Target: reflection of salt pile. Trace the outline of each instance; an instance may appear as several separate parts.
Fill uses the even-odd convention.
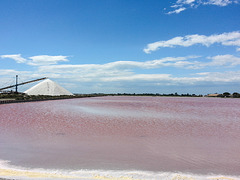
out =
[[[29,95],[47,95],[52,96],[69,95],[73,95],[72,93],[60,86],[56,83],[49,79],[47,79],[40,83],[25,91],[24,93],[28,94]]]

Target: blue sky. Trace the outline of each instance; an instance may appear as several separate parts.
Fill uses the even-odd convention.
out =
[[[192,93],[201,94],[231,92],[240,92],[240,0],[173,0],[169,1],[151,0],[0,0],[0,88],[14,83],[14,78],[17,73],[21,82],[47,76],[73,93]],[[18,88],[23,91],[35,84],[29,84]]]

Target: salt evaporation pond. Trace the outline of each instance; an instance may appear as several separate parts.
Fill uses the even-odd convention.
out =
[[[169,180],[231,179],[240,180],[240,99],[210,98],[158,97],[103,97],[73,99],[25,103],[0,105],[0,178],[27,179],[155,179]]]

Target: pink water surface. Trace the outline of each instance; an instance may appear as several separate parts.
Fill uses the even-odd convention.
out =
[[[0,105],[0,159],[10,160],[12,164],[27,167],[73,169],[121,169],[176,172],[174,171],[206,174],[212,173],[216,174],[240,175],[240,99],[210,98],[156,97],[110,97],[100,97],[49,101]]]

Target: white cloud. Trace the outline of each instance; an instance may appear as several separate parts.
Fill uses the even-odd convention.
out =
[[[213,62],[209,63],[209,65],[214,66],[235,66],[240,65],[240,58],[232,55],[219,55],[217,56],[212,57],[208,58],[213,60],[211,61]]]
[[[69,81],[75,81],[81,83],[98,83],[105,82],[103,83],[112,82],[130,82],[148,81],[146,82],[158,81],[156,82],[162,81],[166,82],[169,78],[170,74],[150,74],[146,73],[146,74],[137,73],[138,69],[143,69],[147,71],[150,69],[157,69],[163,67],[171,67],[184,68],[194,64],[190,61],[193,59],[200,58],[197,56],[188,56],[186,57],[168,57],[156,60],[144,61],[145,62],[135,61],[120,61],[112,62],[104,64],[91,64],[75,65],[69,64],[41,66],[38,67],[38,73],[43,74],[45,76],[58,78],[65,79],[69,79]]]
[[[198,56],[188,56],[184,57],[168,57],[160,59],[141,62],[139,61],[117,61],[109,63],[103,64],[94,64],[72,65],[70,64],[66,65],[62,65],[40,66],[38,71],[43,72],[47,72],[68,73],[79,73],[86,74],[87,71],[89,73],[87,74],[92,74],[101,73],[109,76],[113,75],[117,75],[123,73],[127,73],[132,72],[132,70],[137,68],[144,69],[154,69],[162,67],[185,67],[186,65],[190,65],[194,64],[189,61],[190,60],[198,58],[200,57]]]
[[[3,75],[11,75],[19,73],[18,72],[18,71],[11,69],[0,69],[0,73],[1,77]]]
[[[3,58],[7,58],[15,60],[17,63],[25,63],[27,60],[26,59],[21,57],[21,54],[15,54],[11,55],[1,55],[0,57]]]
[[[167,57],[159,59],[143,61],[118,61],[101,64],[58,64],[56,63],[68,61],[66,56],[51,56],[43,55],[30,57],[23,63],[38,65],[33,71],[19,71],[12,69],[0,69],[0,75],[1,81],[0,83],[2,87],[9,85],[9,77],[14,77],[17,73],[21,79],[21,82],[42,77],[47,77],[59,80],[59,84],[65,84],[68,90],[68,86],[75,89],[82,88],[87,89],[85,92],[89,91],[92,92],[108,92],[116,92],[123,88],[123,92],[127,89],[136,89],[140,91],[145,88],[151,89],[150,87],[156,88],[170,86],[174,86],[178,87],[183,86],[216,83],[216,84],[236,82],[240,82],[240,72],[217,72],[213,73],[209,72],[200,72],[200,69],[206,70],[209,67],[219,70],[240,66],[240,57],[235,56],[228,54],[204,58],[199,56],[171,57]],[[204,37],[190,38],[189,42],[185,42],[182,37],[177,37],[170,40],[164,45],[175,47],[177,43],[186,46],[199,42],[205,45],[208,45],[214,42],[236,44],[235,39],[224,34],[219,37]],[[164,67],[179,68],[184,69],[183,73],[177,74],[171,70]],[[5,58],[9,57],[21,59],[21,55],[14,56],[3,55],[0,57]],[[192,75],[192,69],[198,69],[198,73]],[[204,40],[208,38],[211,39],[208,43]],[[160,69],[164,68],[164,74]],[[27,86],[23,86],[22,88],[27,88]],[[191,71],[191,75],[187,73]],[[153,74],[152,69],[155,69]]]
[[[171,67],[189,69],[203,69],[207,67],[220,67],[225,68],[240,65],[240,57],[227,54],[228,55],[221,55],[210,57],[203,59],[203,57],[196,56],[176,57],[168,57],[160,59],[145,61],[119,61],[102,64],[80,64],[76,65],[70,64],[60,64],[39,66],[35,71],[18,71],[11,69],[6,69],[0,70],[0,75],[1,79],[17,74],[21,77],[22,81],[26,81],[30,79],[38,78],[46,76],[55,79],[61,84],[65,84],[67,89],[71,90],[71,88],[76,89],[75,92],[81,92],[84,88],[86,93],[91,92],[118,92],[121,88],[125,89],[122,92],[126,92],[126,89],[137,89],[141,92],[141,88],[147,88],[152,89],[149,87],[157,88],[163,86],[174,86],[178,87],[183,86],[209,84],[235,83],[240,81],[240,71],[234,72],[235,71],[217,72],[199,72],[195,74],[188,74],[186,70],[183,74],[177,75],[171,71],[163,73],[160,71],[153,73],[150,69],[158,69],[164,67]],[[4,86],[8,85],[6,80],[0,84]],[[219,68],[215,69],[219,71]]]
[[[133,82],[140,81],[169,81],[171,75],[169,74],[132,74],[132,75],[116,77],[104,77],[100,79],[104,82],[119,81],[135,81]]]
[[[196,8],[201,5],[212,5],[219,6],[223,7],[232,4],[238,4],[239,2],[239,0],[178,0],[170,7],[174,9],[166,14],[177,14],[189,8]]]
[[[32,60],[27,64],[32,65],[44,65],[57,64],[59,62],[64,62],[68,61],[67,56],[54,56],[45,55],[41,55],[37,56],[33,56],[28,58]]]
[[[208,36],[195,34],[193,35],[187,35],[183,37],[175,37],[169,40],[165,41],[159,41],[152,43],[148,44],[146,48],[144,50],[145,53],[150,53],[159,49],[159,48],[166,47],[170,47],[170,48],[178,46],[188,47],[191,46],[198,44],[203,45],[208,47],[209,46],[217,43],[222,45],[225,46],[240,46],[240,33],[239,31],[235,31],[235,32],[224,33],[220,34],[216,34]]]
[[[227,54],[225,55],[220,55],[209,57],[204,60],[203,57],[197,56],[175,57],[168,57],[160,59],[141,62],[137,61],[119,61],[103,64],[93,64],[73,65],[69,64],[44,66],[39,66],[39,72],[44,73],[53,73],[62,75],[67,74],[71,76],[71,74],[78,77],[83,79],[82,80],[88,81],[94,78],[106,77],[113,78],[125,77],[128,78],[128,76],[134,74],[136,69],[158,69],[164,67],[171,67],[187,69],[202,69],[206,67],[217,67],[225,68],[234,67],[240,64],[240,57],[235,56]]]
[[[191,63],[193,64],[189,64],[186,68],[191,69],[201,69],[207,67],[222,67],[226,68],[233,67],[240,65],[240,57],[237,57],[232,55],[226,54],[228,55],[219,55],[206,58],[210,60],[209,62],[203,62],[195,61]]]
[[[203,5],[213,5],[222,6],[226,6],[235,2],[236,1],[228,0],[211,0],[203,2]]]
[[[183,11],[187,9],[183,7],[182,7],[180,8],[179,8],[175,10],[169,12],[166,14],[178,14]]]
[[[177,0],[177,2],[175,3],[180,4],[190,4],[195,2],[195,0]]]
[[[223,72],[208,72],[198,73],[195,75],[199,75],[199,81],[206,82],[213,82],[217,83],[216,82],[222,83],[239,82],[240,80],[240,71],[227,71]]]
[[[69,81],[73,81],[81,83],[107,83],[116,82],[122,83],[133,82],[135,83],[140,82],[144,82],[166,84],[170,85],[185,84],[194,84],[198,82],[205,82],[220,81],[221,76],[215,77],[211,80],[209,74],[204,74],[188,75],[185,77],[175,77],[171,74],[160,74],[136,73],[141,69],[147,70],[150,69],[158,69],[164,67],[171,67],[189,69],[202,69],[208,67],[217,67],[226,68],[235,66],[240,65],[240,58],[232,55],[219,55],[217,56],[209,57],[203,62],[195,60],[198,59],[203,60],[203,58],[198,56],[176,57],[168,57],[160,59],[141,62],[137,61],[119,61],[103,64],[95,64],[73,65],[70,64],[66,65],[59,65],[39,66],[39,74],[44,74],[49,77],[52,77],[64,79],[69,79]]]
[[[33,56],[26,59],[21,56],[21,54],[14,54],[12,55],[0,55],[0,58],[7,58],[15,60],[18,63],[25,63],[29,65],[36,66],[47,65],[58,64],[60,62],[66,62],[68,61],[67,56],[60,56],[62,55],[56,56],[43,55]]]

